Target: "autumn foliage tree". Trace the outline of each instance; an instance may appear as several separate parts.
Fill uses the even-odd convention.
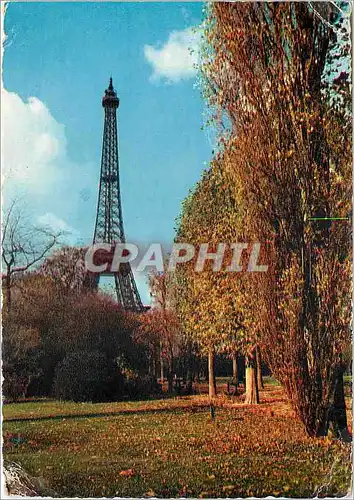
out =
[[[135,336],[137,340],[148,347],[150,372],[157,376],[157,367],[160,362],[160,379],[162,384],[164,379],[164,365],[167,369],[168,393],[172,393],[173,389],[173,376],[175,372],[175,360],[179,353],[179,325],[173,310],[164,311],[158,308],[154,308],[139,317],[140,327]]]
[[[263,3],[211,3],[204,33],[203,74],[204,95],[213,109],[221,131],[228,130],[228,134],[220,133],[220,148],[223,152],[222,173],[226,185],[232,190],[240,215],[235,225],[246,232],[249,239],[261,240],[267,251],[268,273],[261,273],[250,281],[249,300],[254,305],[252,315],[257,324],[267,361],[274,373],[284,386],[309,435],[318,436],[326,434],[330,421],[334,421],[337,433],[343,437],[346,433],[345,407],[342,386],[342,352],[350,342],[350,225],[348,221],[313,220],[313,218],[347,217],[351,210],[351,127],[348,113],[349,73],[344,71],[338,78],[331,78],[338,53],[349,64],[348,43],[344,35],[338,52],[338,32],[343,29],[335,4],[328,2],[313,5],[305,2]]]
[[[250,403],[258,403],[256,371],[256,361],[253,354],[257,340],[257,331],[249,314],[250,310],[245,291],[247,287],[248,274],[241,271],[230,271],[226,269],[231,263],[233,256],[229,246],[242,239],[242,233],[237,233],[238,210],[229,187],[225,185],[220,168],[224,158],[216,157],[195,188],[184,203],[178,225],[176,242],[192,244],[196,247],[196,256],[189,263],[177,268],[176,273],[178,286],[177,301],[177,308],[181,321],[186,329],[208,357],[209,387],[210,398],[216,395],[215,368],[215,353],[226,353],[232,356],[240,350],[246,355],[248,379],[246,401]],[[220,263],[208,259],[202,269],[197,269],[196,265],[201,245],[208,244],[208,253],[216,252],[220,243],[226,246]],[[244,259],[239,262],[242,268],[247,258],[247,248]]]
[[[160,378],[162,384],[164,379],[164,365],[167,364],[167,370],[168,392],[171,393],[173,389],[173,376],[176,370],[175,359],[179,352],[182,341],[181,332],[179,322],[175,312],[175,295],[174,277],[171,272],[151,272],[149,276],[150,293],[152,298],[152,309],[140,318],[141,323],[141,327],[147,336],[153,336],[153,338],[158,339],[159,346],[158,346],[160,366]]]
[[[3,317],[4,377],[6,378],[5,395],[9,397],[35,395],[51,395],[56,367],[67,357],[74,359],[71,355],[75,353],[100,353],[100,360],[103,356],[111,366],[115,366],[118,374],[128,368],[139,373],[147,370],[146,353],[143,347],[132,338],[139,325],[135,315],[127,313],[112,298],[100,293],[78,292],[77,287],[68,288],[67,282],[37,271],[25,274],[17,282],[12,294],[12,308],[8,311],[4,311]]]
[[[61,289],[63,293],[80,293],[84,291],[88,279],[85,264],[85,249],[78,247],[62,246],[44,259],[39,269],[40,274],[50,277]]]

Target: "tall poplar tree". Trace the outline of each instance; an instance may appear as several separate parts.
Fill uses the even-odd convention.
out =
[[[347,105],[350,86],[349,72],[344,71],[335,78],[331,77],[336,62],[341,57],[349,67],[348,44],[344,36],[338,51],[338,33],[345,28],[333,2],[312,3],[299,2],[269,3],[220,3],[211,4],[204,31],[203,74],[204,94],[218,121],[230,133],[221,135],[219,147],[224,150],[223,175],[235,198],[240,216],[238,222],[246,231],[249,239],[256,239],[264,244],[269,271],[252,278],[253,315],[259,327],[264,355],[272,370],[285,388],[309,435],[316,436],[325,435],[332,421],[338,435],[343,437],[347,435],[343,383],[342,353],[350,343],[351,277],[350,221],[345,219],[351,212],[351,124]],[[343,220],[329,221],[330,217],[343,217]]]

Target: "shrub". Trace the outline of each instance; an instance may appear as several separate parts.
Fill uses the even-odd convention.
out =
[[[41,376],[42,372],[40,364],[41,364],[42,352],[38,348],[28,349],[22,352],[19,356],[18,351],[12,352],[6,348],[3,353],[3,393],[7,401],[16,401],[29,395],[29,388],[32,382],[36,381]],[[18,357],[16,359],[16,353]]]
[[[124,391],[126,395],[130,398],[142,398],[155,395],[161,394],[162,390],[161,385],[157,383],[156,378],[150,375],[145,375],[133,374],[126,378],[124,386]]]
[[[2,387],[4,396],[6,401],[16,401],[25,396],[25,390],[23,380],[20,375],[13,371],[8,370],[4,371],[4,378]]]
[[[57,398],[63,400],[69,400],[77,402],[86,402],[84,401],[98,402],[113,401],[121,398],[123,390],[123,378],[115,363],[103,354],[97,351],[78,351],[67,355],[61,363],[57,366],[54,383],[54,393]]]

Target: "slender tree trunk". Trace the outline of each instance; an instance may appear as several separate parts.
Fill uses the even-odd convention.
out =
[[[232,357],[233,375],[232,382],[235,386],[237,389],[238,385],[238,351],[236,351],[232,353]]]
[[[243,356],[239,356],[238,362],[239,368],[239,384],[243,383],[244,388],[244,390],[246,385],[245,382],[245,357]]]
[[[168,394],[172,394],[173,392],[173,377],[172,372],[169,371],[167,376],[168,386]]]
[[[157,381],[157,363],[156,354],[157,353],[153,352],[152,359],[152,372],[153,376]]]
[[[168,366],[168,393],[171,394],[173,393],[173,375],[174,359],[171,350],[170,354],[170,358]]]
[[[159,353],[157,349],[154,354],[154,375],[156,379],[157,383],[158,382],[159,376]]]
[[[216,389],[215,368],[215,353],[213,348],[211,348],[208,353],[208,368],[209,390],[209,397],[213,399],[216,395]]]
[[[246,355],[246,393],[245,404],[259,404],[259,397],[257,379],[257,366],[255,348],[250,353]]]
[[[7,273],[5,281],[6,295],[6,307],[8,312],[10,311],[11,307],[12,296],[11,293],[11,277],[10,270],[11,269],[7,268]]]
[[[201,378],[200,365],[200,361],[201,360],[197,359],[196,364],[195,373],[195,377],[196,383],[200,384],[201,382]]]
[[[257,379],[258,389],[262,389],[264,388],[262,372],[262,362],[261,351],[258,345],[256,348],[256,355],[257,375]]]
[[[186,390],[187,394],[192,394],[193,388],[193,367],[192,350],[192,346],[191,342],[188,342],[187,359],[187,374],[186,379],[187,377],[186,386]]]
[[[164,372],[163,355],[163,349],[162,342],[160,342],[160,374],[161,384],[163,384],[164,380]]]

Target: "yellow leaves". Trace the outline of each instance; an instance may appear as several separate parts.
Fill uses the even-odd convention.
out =
[[[224,485],[222,489],[224,493],[230,493],[234,490],[236,486],[232,484],[228,484],[230,485]]]
[[[153,489],[149,489],[144,495],[144,496],[149,498],[154,497],[156,497],[156,494],[154,490]]]

